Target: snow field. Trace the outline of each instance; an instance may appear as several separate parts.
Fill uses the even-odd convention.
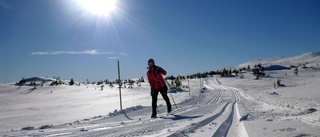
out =
[[[266,71],[267,76],[256,81],[251,71],[244,71],[242,80],[238,76],[222,78],[218,76],[201,79],[190,79],[190,92],[180,92],[168,94],[172,104],[172,108],[176,110],[171,97],[172,95],[179,109],[166,117],[157,119],[150,119],[151,111],[151,105],[150,88],[148,83],[142,83],[141,87],[135,87],[131,89],[122,89],[123,110],[119,110],[119,92],[116,85],[113,89],[106,85],[103,91],[96,85],[68,86],[70,85],[50,86],[47,82],[43,87],[37,86],[36,90],[31,86],[14,86],[13,83],[0,84],[0,136],[7,136],[112,136],[171,136],[237,136],[241,137],[254,136],[293,136],[297,137],[308,136],[315,137],[320,136],[320,95],[319,88],[320,78],[319,53],[307,53],[300,56],[289,58],[278,58],[255,61],[243,64],[245,66],[260,63],[264,65],[278,65],[287,66],[300,64],[298,75],[294,75],[293,70],[279,69],[281,70]],[[165,114],[166,106],[160,94],[158,100],[159,116]],[[277,79],[281,79],[281,85],[275,89],[273,84]],[[183,80],[182,85],[188,85],[188,80]]]
[[[319,90],[320,74],[319,67],[313,67],[299,70],[299,74],[297,76],[293,74],[293,70],[283,70],[266,72],[272,75],[268,78],[264,78],[260,80],[255,80],[251,74],[245,74],[244,79],[224,78],[220,80],[223,85],[232,86],[243,90],[239,94],[246,100],[242,100],[239,107],[241,116],[248,115],[249,119],[243,122],[250,136],[320,136],[320,130],[319,126],[320,116],[319,112],[320,106],[319,98],[320,94]],[[284,86],[275,89],[272,84],[278,79],[280,79]]]

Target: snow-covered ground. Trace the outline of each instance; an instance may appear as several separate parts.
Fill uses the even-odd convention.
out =
[[[12,83],[0,84],[0,136],[7,136],[132,136],[168,136],[172,137],[187,136],[237,136],[241,137],[272,136],[294,136],[298,137],[309,136],[315,137],[320,136],[320,64],[320,51],[289,58],[277,58],[254,61],[239,65],[235,68],[245,67],[260,63],[265,67],[273,69],[264,71],[268,77],[261,78],[256,81],[251,71],[244,71],[242,79],[238,76],[222,78],[218,76],[201,79],[204,87],[200,86],[200,79],[190,79],[190,94],[186,88],[183,92],[169,94],[174,110],[170,115],[155,119],[151,119],[151,105],[150,88],[148,83],[142,83],[141,87],[136,86],[132,89],[122,88],[123,110],[120,110],[118,85],[112,88],[106,85],[103,90],[98,85],[88,85],[72,86],[66,85],[50,86],[50,79],[42,87],[38,85],[36,89],[32,86],[17,86]],[[165,115],[166,105],[160,94],[158,98],[159,116]],[[294,69],[283,69],[292,66],[299,66],[298,75],[294,75]],[[282,84],[275,89],[274,84],[279,78]],[[34,81],[47,79],[36,77]],[[181,84],[188,85],[188,81],[184,80]],[[171,94],[179,110],[174,105]]]

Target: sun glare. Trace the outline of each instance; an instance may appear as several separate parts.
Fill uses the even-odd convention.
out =
[[[81,4],[90,12],[94,14],[100,15],[104,15],[108,14],[114,10],[115,10],[116,6],[115,4],[115,0],[81,0]]]

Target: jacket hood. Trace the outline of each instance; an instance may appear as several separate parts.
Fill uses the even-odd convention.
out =
[[[154,59],[150,58],[148,61],[148,65],[150,61],[151,62],[152,62],[154,67],[155,63]]]

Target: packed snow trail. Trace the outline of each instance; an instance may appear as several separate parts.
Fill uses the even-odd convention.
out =
[[[186,129],[182,130],[182,131],[171,134],[170,137],[173,137],[186,136],[190,133],[192,133],[199,129],[200,129],[207,125],[211,123],[213,123],[216,125],[220,125],[218,129],[211,131],[215,134],[211,135],[215,137],[220,137],[227,136],[228,132],[231,128],[234,117],[235,104],[240,100],[240,98],[236,90],[223,86],[217,86],[211,81],[206,80],[206,84],[207,83],[206,87],[209,89],[214,89],[219,91],[220,94],[222,90],[224,94],[227,91],[229,95],[224,97],[226,97],[230,98],[232,95],[229,94],[233,94],[233,101],[229,102],[227,102],[227,100],[224,101],[220,104],[224,104],[223,108],[217,113],[201,121],[196,124],[192,124],[191,126]],[[226,111],[226,109],[231,106],[230,105],[232,102],[232,108],[227,119],[224,122],[220,124],[218,123],[214,123],[215,119],[221,119]],[[208,103],[208,105],[214,104],[218,102],[216,101],[211,102],[213,103]],[[192,134],[192,136],[196,136],[199,134],[195,133],[197,134]],[[205,134],[205,136],[210,136],[207,134]],[[219,95],[216,97],[221,98]],[[219,85],[221,84],[217,81]],[[202,129],[202,133],[203,131],[205,129]]]
[[[179,111],[174,110],[171,114],[162,118],[151,119],[150,116],[151,107],[143,107],[140,109],[134,111],[124,112],[114,116],[102,117],[95,119],[90,119],[83,121],[77,121],[73,123],[68,123],[51,127],[47,129],[25,131],[23,135],[42,136],[88,136],[92,137],[107,136],[113,137],[124,136],[168,136],[172,137],[187,136],[198,136],[202,135],[209,136],[235,136],[238,126],[232,121],[235,119],[239,120],[235,116],[236,104],[240,99],[237,89],[221,85],[216,79],[209,78],[204,80],[204,88],[199,91],[200,88],[192,92],[200,92],[198,95],[177,104],[179,108]],[[159,116],[164,114],[166,106],[159,106]],[[21,133],[11,135],[21,135]]]

